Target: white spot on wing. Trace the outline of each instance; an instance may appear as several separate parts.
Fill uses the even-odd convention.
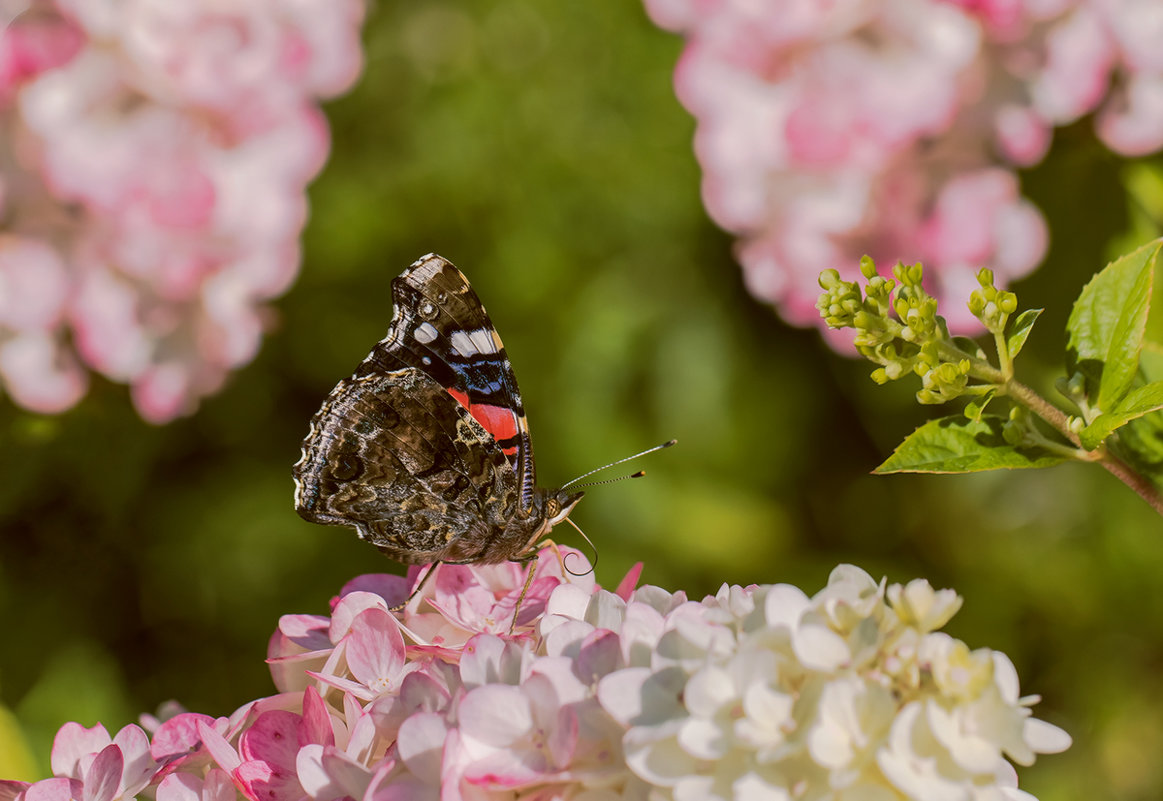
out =
[[[437,338],[439,332],[431,323],[425,322],[414,330],[413,334],[415,339],[422,344],[429,344]]]
[[[466,358],[475,355],[478,351],[472,339],[469,334],[462,330],[457,330],[452,333],[450,337],[451,343],[453,347],[459,355]]]
[[[478,352],[484,354],[495,354],[497,350],[492,331],[481,328],[475,330],[470,333],[470,337],[475,345]]]

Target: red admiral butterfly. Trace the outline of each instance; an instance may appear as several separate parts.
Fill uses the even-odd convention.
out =
[[[405,564],[522,562],[534,557],[538,540],[567,517],[584,492],[537,488],[531,442],[517,382],[501,341],[476,293],[455,265],[431,253],[417,261],[391,283],[395,310],[389,332],[349,378],[339,382],[314,416],[294,470],[296,511],[305,519],[321,524],[354,526],[360,537]]]

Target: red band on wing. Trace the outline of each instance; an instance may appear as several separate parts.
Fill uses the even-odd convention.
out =
[[[511,409],[488,404],[471,404],[466,393],[453,389],[447,390],[497,441],[502,441],[516,436],[518,432],[516,417]],[[506,453],[515,452],[516,447],[504,449]]]

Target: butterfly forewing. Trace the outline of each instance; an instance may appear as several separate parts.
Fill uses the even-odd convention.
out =
[[[463,274],[448,261],[432,253],[416,262],[392,283],[395,311],[388,336],[376,347],[356,374],[408,365],[429,374],[491,434],[516,472],[522,510],[530,510],[536,482],[530,437],[516,378],[503,346],[483,305]]]

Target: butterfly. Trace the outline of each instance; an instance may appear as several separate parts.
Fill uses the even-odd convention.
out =
[[[419,259],[392,282],[394,312],[389,331],[351,375],[335,386],[311,421],[299,461],[294,465],[295,507],[301,517],[320,524],[353,526],[360,537],[404,564],[521,562],[534,560],[538,541],[570,514],[584,492],[537,487],[530,431],[512,366],[486,310],[463,274],[448,260],[431,253]]]

